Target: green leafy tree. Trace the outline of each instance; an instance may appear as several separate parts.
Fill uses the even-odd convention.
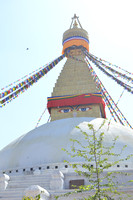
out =
[[[104,132],[100,131],[105,122],[106,121],[104,121],[97,131],[95,130],[92,124],[88,124],[89,133],[89,134],[81,129],[80,127],[77,127],[80,131],[82,133],[83,139],[84,142],[80,141],[77,139],[70,139],[73,144],[71,147],[71,152],[65,149],[63,149],[66,153],[72,157],[79,157],[84,158],[84,162],[80,163],[76,163],[72,164],[67,161],[64,162],[66,162],[75,169],[75,172],[79,174],[78,175],[86,177],[89,181],[89,185],[84,186],[86,185],[81,186],[73,192],[66,193],[65,196],[67,196],[73,193],[83,192],[85,191],[89,191],[93,192],[93,195],[86,197],[88,198],[83,198],[81,199],[88,200],[113,200],[116,195],[118,199],[122,199],[121,195],[122,193],[118,192],[118,184],[119,184],[116,178],[116,174],[120,174],[123,172],[113,171],[112,171],[108,169],[116,165],[121,161],[123,161],[129,159],[133,155],[130,155],[125,158],[121,159],[120,156],[126,147],[126,145],[122,147],[121,152],[117,154],[113,151],[116,145],[117,137],[112,140],[112,144],[109,146],[105,146],[104,139]],[[59,199],[59,195],[54,198]],[[112,158],[111,161],[110,163],[110,158]]]

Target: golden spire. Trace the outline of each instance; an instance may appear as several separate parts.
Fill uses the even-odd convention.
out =
[[[72,16],[72,23],[71,21],[70,30],[72,28],[78,27],[78,24],[80,28],[82,28],[81,24],[78,18],[80,17],[76,16],[76,15],[75,13],[73,18]],[[72,26],[73,24],[73,27]]]
[[[76,19],[73,25],[73,28],[77,28],[78,27],[78,23],[76,21]]]

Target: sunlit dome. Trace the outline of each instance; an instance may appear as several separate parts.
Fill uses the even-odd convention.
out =
[[[100,126],[104,119],[100,118],[78,117],[80,118],[73,118],[63,119],[51,122],[43,125],[39,127],[20,137],[4,148],[0,153],[0,169],[3,170],[16,168],[23,168],[31,166],[38,166],[42,164],[58,163],[62,163],[66,160],[71,161],[84,161],[80,158],[76,158],[72,159],[61,149],[64,148],[70,150],[71,145],[70,138],[75,138],[81,141],[82,139],[82,135],[79,131],[79,129],[75,128],[78,124],[84,131],[88,132],[88,125],[87,127],[88,122],[94,125],[96,131]],[[122,150],[123,145],[127,144],[128,146],[124,152],[121,156],[125,156],[130,154],[133,150],[133,133],[131,129],[123,126],[114,122],[108,126],[109,121],[107,119],[105,124],[100,131],[104,131],[105,135],[105,144],[110,145],[112,140],[117,136],[119,137],[115,148],[115,152],[117,153]],[[83,139],[83,143],[85,142]]]

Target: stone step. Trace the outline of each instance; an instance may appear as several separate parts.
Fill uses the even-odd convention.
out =
[[[11,189],[9,190],[4,191],[6,192],[0,192],[0,199],[5,200],[22,200],[22,198],[24,195],[24,190],[22,189],[17,190],[19,189],[17,189],[12,191]],[[63,191],[65,190],[61,190],[57,192],[55,191],[49,191],[51,195],[60,195],[64,193],[64,192],[67,193],[65,192],[70,192],[70,190],[67,190]]]
[[[83,76],[79,74],[77,77],[77,74],[75,78],[74,76],[76,75],[67,76],[63,77],[65,76],[61,76],[59,80],[59,81],[56,82],[56,84],[59,83],[57,84],[65,82],[63,83],[66,84],[68,82],[72,83],[70,84],[74,83],[78,83],[79,81],[84,83],[85,85],[86,81],[89,88],[88,82],[89,83],[93,83],[94,85],[94,81],[90,78],[85,76],[81,77]]]
[[[22,200],[22,198],[24,195],[24,190],[26,189],[20,188],[19,189],[17,188],[15,189],[8,189],[4,191],[0,191],[0,199],[5,200]],[[72,190],[60,190],[56,191],[52,190],[49,190],[49,193],[52,195],[60,195],[64,193],[64,192],[67,193],[65,192],[69,192]]]
[[[35,180],[31,181],[25,182],[27,181],[23,182],[15,182],[9,183],[7,188],[21,188],[19,187],[24,188],[29,187],[31,185],[40,185],[41,186],[42,185],[48,188],[49,186],[49,181],[45,182],[39,181],[33,181]]]
[[[48,179],[49,179],[51,175],[51,174],[46,175],[40,174],[42,175],[24,175],[20,176],[22,175],[18,176],[10,176],[10,180],[27,180],[25,179],[29,180],[34,178],[35,179],[45,179],[43,178]]]
[[[71,89],[71,90],[66,89],[68,90],[60,89],[55,89],[57,90],[53,92],[52,95],[54,96],[58,96],[69,95],[67,94],[71,95],[76,94],[74,95],[79,95],[87,93],[92,93],[92,88],[87,89],[89,88],[82,88],[82,92],[81,94],[81,89],[79,88],[77,88],[77,90],[72,89],[74,90]],[[97,92],[96,90],[95,92]]]
[[[87,80],[83,81],[80,81],[80,79],[77,83],[75,80],[72,84],[71,81],[65,82],[60,81],[60,83],[56,83],[55,85],[55,89],[53,90],[57,90],[59,88],[64,88],[65,86],[66,89],[76,87],[80,87],[78,86],[82,87],[81,86],[84,88],[85,86],[85,88],[89,88],[90,86],[90,85],[93,86],[93,84],[91,82],[89,83],[89,87],[85,84],[83,83],[88,82],[90,81],[86,81]]]
[[[21,199],[22,200],[23,196],[24,195],[18,194],[17,195],[15,194],[13,195],[11,195],[7,196],[9,195],[4,195],[0,196],[0,199],[5,200],[10,200],[17,199],[17,200]]]
[[[75,89],[76,91],[79,87],[83,89],[84,89],[84,88],[88,90],[91,88],[93,88],[93,86],[91,83],[89,87],[85,85],[79,84],[80,85],[76,84],[77,85],[72,84],[71,86],[67,87],[68,86],[57,87],[56,86],[55,91],[57,91],[61,89],[66,90],[71,90]],[[82,92],[81,93],[82,95]]]
[[[50,176],[46,175],[48,176],[42,175],[29,175],[25,176],[17,176],[11,177],[11,178],[8,184],[8,188],[17,188],[21,187],[22,188],[26,188],[30,186],[31,185],[41,185],[39,186],[48,188],[49,186],[50,177],[52,176],[48,175]]]
[[[67,75],[72,76],[76,74],[77,75],[81,74],[82,76],[86,76],[86,77],[90,76],[91,78],[91,74],[90,74],[88,69],[84,69],[84,70],[80,68],[78,69],[72,69],[62,70],[62,73],[58,76],[60,77],[65,76],[69,76]]]
[[[35,181],[38,182],[36,181],[43,182],[41,181],[45,182],[49,182],[50,178],[45,178],[41,177],[40,179],[39,177],[37,178],[23,179],[17,179],[9,180],[9,184],[14,183],[18,183],[18,184],[22,182],[30,182]]]
[[[19,189],[17,188],[13,189],[7,189],[4,191],[0,191],[0,199],[5,200],[22,200],[22,198],[24,195],[24,190],[26,189],[20,188]]]

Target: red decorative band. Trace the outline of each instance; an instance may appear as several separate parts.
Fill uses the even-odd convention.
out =
[[[50,113],[51,108],[61,107],[68,106],[80,105],[93,104],[100,104],[101,109],[103,117],[106,118],[105,108],[105,104],[102,98],[102,97],[101,93],[87,93],[89,94],[73,95],[57,96],[52,97],[48,97],[48,100],[47,107]]]

